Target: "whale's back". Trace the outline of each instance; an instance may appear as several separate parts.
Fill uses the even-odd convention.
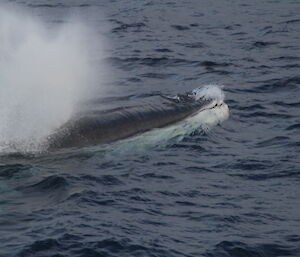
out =
[[[109,143],[124,138],[155,128],[160,128],[181,120],[194,113],[200,110],[209,104],[212,100],[190,101],[178,101],[157,95],[149,97],[139,101],[134,105],[122,107],[110,110],[96,110],[76,115],[76,116],[62,127],[51,137],[50,144],[50,148],[79,147],[96,144]]]

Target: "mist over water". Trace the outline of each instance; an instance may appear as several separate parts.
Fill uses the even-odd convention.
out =
[[[0,131],[0,152],[31,152],[42,151],[46,146],[47,137],[56,129],[68,120],[76,111],[82,102],[92,94],[96,76],[95,70],[90,62],[90,54],[89,50],[94,39],[91,32],[80,21],[72,19],[68,22],[53,28],[38,19],[17,11],[1,9],[0,14]]]

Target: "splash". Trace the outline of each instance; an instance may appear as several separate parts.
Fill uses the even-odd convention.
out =
[[[90,48],[91,34],[84,25],[77,21],[70,21],[54,29],[37,19],[15,11],[0,9],[0,152],[39,152],[45,149],[48,135],[72,117],[83,100],[89,97],[87,93],[92,91],[90,85],[95,85],[95,72],[90,62],[90,53],[86,50]]]
[[[206,100],[213,99],[214,99],[218,101],[224,101],[225,97],[224,93],[222,90],[222,86],[217,85],[213,84],[208,84],[210,85],[206,85],[193,90],[192,92],[195,96],[196,100],[198,100],[201,98],[208,99]]]

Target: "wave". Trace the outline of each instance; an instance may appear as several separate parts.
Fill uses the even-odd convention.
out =
[[[205,257],[239,257],[243,256],[252,257],[261,257],[270,256],[274,257],[285,256],[296,256],[299,252],[299,248],[276,244],[263,244],[251,245],[238,241],[223,241],[215,246],[215,249],[204,254]]]

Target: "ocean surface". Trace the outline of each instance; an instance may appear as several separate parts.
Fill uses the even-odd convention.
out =
[[[0,8],[16,8],[41,21],[49,29],[70,23],[70,16],[80,20],[103,42],[103,51],[94,50],[92,63],[103,72],[98,81],[106,90],[93,97],[106,108],[125,105],[133,99],[143,98],[156,93],[171,94],[182,93],[205,84],[223,85],[230,112],[229,119],[207,132],[196,130],[186,135],[179,141],[143,147],[143,139],[138,146],[109,146],[110,150],[97,146],[81,149],[38,153],[25,152],[1,153],[0,160],[0,257],[123,257],[127,256],[176,257],[273,257],[300,256],[300,18],[300,0],[207,1],[197,0],[101,0],[51,0],[3,0]],[[6,124],[11,132],[17,128]],[[0,117],[2,125],[7,122]]]

